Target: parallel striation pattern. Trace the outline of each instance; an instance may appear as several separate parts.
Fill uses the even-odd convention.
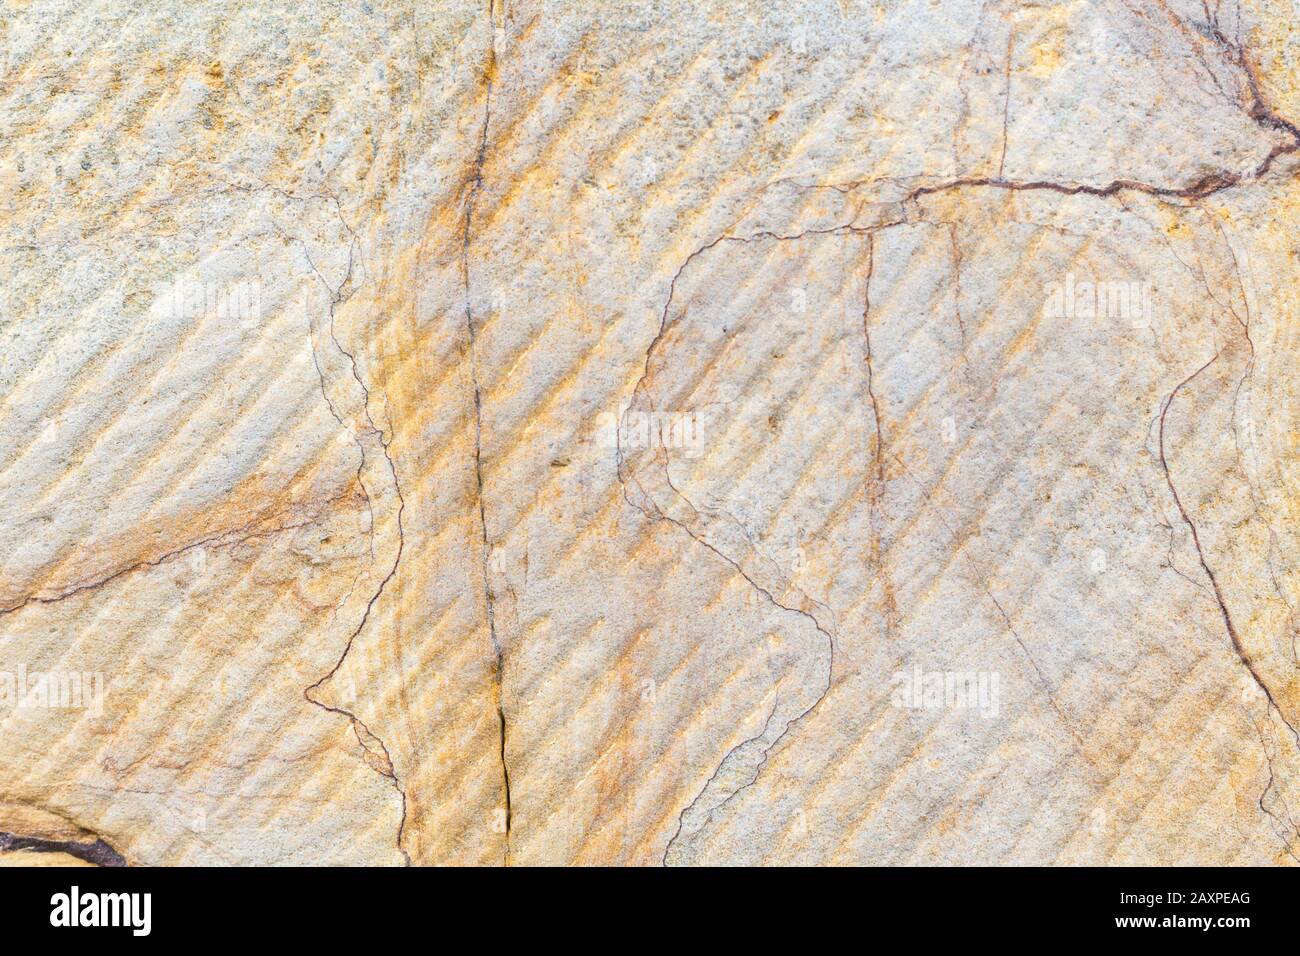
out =
[[[4,221],[0,386],[0,671],[103,673],[103,708],[0,710],[0,852],[95,846],[129,863],[634,864],[751,863],[1300,863],[1300,658],[1297,654],[1296,226],[1300,83],[1283,3],[828,0],[811,4],[482,0],[444,4],[64,4],[11,2],[0,74],[0,214]],[[998,711],[898,706],[896,674],[995,673]],[[1053,305],[1067,281],[1142,287],[1122,316]],[[244,283],[255,291],[252,310],[212,304]]]

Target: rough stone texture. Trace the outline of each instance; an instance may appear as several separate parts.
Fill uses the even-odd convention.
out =
[[[1300,860],[1299,367],[1300,83],[1290,2],[912,0],[336,3],[6,1],[0,23],[0,222],[0,673],[103,675],[101,706],[0,709],[0,861],[80,862],[57,849],[100,846],[134,864],[1289,863]],[[898,692],[916,671],[996,677],[996,707],[904,706]]]

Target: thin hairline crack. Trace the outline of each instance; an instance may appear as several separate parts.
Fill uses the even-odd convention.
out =
[[[490,641],[494,657],[493,693],[499,732],[499,760],[502,772],[505,821],[503,861],[508,866],[512,820],[511,785],[506,753],[508,728],[503,703],[504,651],[496,629],[494,598],[490,581],[491,549],[486,513],[482,456],[483,404],[476,349],[477,333],[471,300],[470,253],[475,206],[484,183],[483,174],[489,142],[492,101],[497,66],[496,31],[499,13],[497,0],[488,0],[489,23],[492,30],[483,77],[484,112],[474,166],[465,203],[462,225],[461,266],[468,358],[474,406],[474,474],[481,547],[483,594]]]
[[[847,223],[823,229],[809,229],[789,236],[768,230],[741,237],[727,230],[689,253],[672,276],[656,333],[646,350],[643,371],[632,392],[640,394],[649,376],[651,357],[669,329],[669,314],[679,280],[696,258],[726,242],[789,241],[812,235],[859,233],[870,237],[870,271],[874,271],[874,232],[913,221],[908,209],[925,196],[967,189],[990,188],[1013,192],[1046,191],[1068,196],[1087,195],[1108,199],[1130,191],[1159,198],[1198,201],[1211,195],[1264,178],[1279,157],[1300,151],[1300,129],[1266,106],[1257,77],[1242,48],[1230,42],[1214,24],[1212,34],[1225,53],[1245,74],[1252,100],[1247,113],[1260,126],[1288,134],[1289,142],[1275,144],[1252,172],[1245,174],[1227,170],[1208,173],[1185,185],[1158,185],[1122,176],[1100,185],[1073,181],[1012,179],[1004,176],[1006,146],[1003,142],[1003,165],[997,176],[961,176],[940,182],[915,186],[897,203],[901,218],[869,227],[856,226],[857,214]],[[1196,528],[1179,499],[1165,460],[1163,438],[1165,416],[1183,381],[1165,401],[1160,417],[1161,436],[1160,455],[1168,486],[1193,537],[1202,568],[1209,579],[1236,654],[1300,743],[1300,735],[1280,708],[1241,643],[1215,576],[1202,553]],[[625,501],[653,520],[666,520],[733,566],[756,589],[778,607],[806,615],[822,633],[826,633],[810,613],[781,604],[772,593],[757,583],[737,562],[679,520],[664,513],[626,469],[622,446],[617,449],[617,470]],[[732,747],[694,800],[679,815],[677,828],[664,849],[663,862],[680,834],[684,815],[698,802],[732,753],[766,734],[770,718],[758,735]],[[827,634],[832,654],[826,689],[810,707],[789,723],[776,742],[766,749],[757,771],[762,769],[768,754],[793,727],[823,701],[833,682],[834,638]],[[866,339],[868,388],[876,424],[876,471],[883,471],[879,411],[872,381],[870,339]],[[634,503],[628,493],[629,480],[636,485],[641,503]],[[864,317],[864,335],[868,334],[869,286]],[[833,185],[843,193],[854,190],[857,183]],[[1060,714],[1080,748],[1078,736]],[[750,786],[757,780],[758,772],[744,787]]]
[[[373,609],[397,573],[405,548],[403,521],[405,502],[395,462],[390,452],[390,436],[375,423],[370,411],[370,390],[361,377],[355,355],[344,347],[337,335],[335,326],[336,308],[350,299],[359,239],[344,217],[338,198],[330,195],[340,222],[350,237],[347,270],[337,289],[333,288],[313,262],[306,244],[302,243],[305,255],[313,271],[330,294],[326,332],[334,348],[348,362],[352,379],[360,390],[360,402],[365,421],[359,424],[379,443],[398,503],[395,519],[398,543],[391,565],[367,603],[361,619],[349,635],[342,652],[330,670],[301,693],[305,700],[321,709],[349,718],[360,747],[375,760],[366,760],[367,765],[389,780],[400,796],[401,812],[395,843],[406,865],[411,865],[410,855],[402,844],[408,815],[408,799],[406,790],[399,778],[388,747],[356,713],[318,700],[315,693],[340,670],[352,647],[370,619]],[[325,372],[316,349],[316,329],[308,312],[309,337],[312,356],[320,381],[323,398],[331,415],[344,430],[352,433],[361,453],[357,476],[371,509],[372,554],[373,550],[373,506],[363,478],[368,461],[366,446],[354,429],[348,427],[328,394]],[[375,751],[376,746],[382,754],[382,763]]]
[[[1166,483],[1180,516],[1189,529],[1198,560],[1211,586],[1212,592],[1234,651],[1254,682],[1264,694],[1271,708],[1275,710],[1294,738],[1300,748],[1300,733],[1280,705],[1273,692],[1260,673],[1252,657],[1245,648],[1228,607],[1217,577],[1206,558],[1197,526],[1185,506],[1174,482],[1166,455],[1165,442],[1166,421],[1171,407],[1179,392],[1214,364],[1222,355],[1221,350],[1175,386],[1162,404],[1158,421],[1158,454]]]

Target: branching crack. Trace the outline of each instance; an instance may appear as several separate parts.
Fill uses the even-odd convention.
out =
[[[1258,808],[1274,825],[1275,833],[1283,840],[1285,852],[1299,864],[1300,858],[1293,847],[1292,833],[1300,838],[1300,828],[1292,816],[1284,796],[1277,784],[1273,757],[1268,747],[1266,734],[1252,716],[1251,721],[1254,726],[1261,745],[1269,775],[1268,780],[1257,801]],[[1266,801],[1276,789],[1275,799],[1286,819],[1267,806]]]
[[[16,612],[30,605],[58,603],[85,592],[100,589],[119,579],[138,571],[163,565],[190,552],[206,548],[217,549],[231,548],[247,542],[310,526],[322,520],[329,506],[349,497],[353,492],[345,492],[326,501],[318,511],[300,521],[280,521],[274,524],[275,516],[255,522],[240,528],[216,532],[166,552],[156,557],[137,561],[101,577],[69,587],[52,595],[33,594],[0,609],[0,617]]]
[[[326,333],[337,352],[348,362],[350,374],[360,391],[360,405],[365,421],[356,423],[365,435],[379,444],[398,504],[395,519],[398,543],[392,563],[368,601],[361,619],[349,635],[342,653],[327,673],[303,691],[304,699],[326,711],[347,717],[360,744],[367,755],[367,764],[392,782],[401,799],[401,813],[395,846],[407,865],[411,864],[410,855],[402,844],[407,820],[408,802],[405,788],[399,779],[388,747],[355,713],[319,700],[316,695],[321,687],[335,676],[345,661],[356,639],[364,629],[376,604],[396,574],[405,549],[403,521],[405,502],[396,467],[389,446],[391,439],[375,422],[370,411],[370,390],[361,377],[355,355],[344,347],[337,335],[335,321],[337,307],[347,301],[354,291],[352,281],[360,240],[344,218],[337,198],[332,197],[340,221],[351,238],[346,274],[337,288],[333,288],[314,264],[304,242],[304,254],[318,278],[330,294]],[[357,475],[369,503],[370,495],[363,476],[370,463],[366,445],[355,428],[349,427],[329,396],[324,368],[316,348],[316,329],[309,312],[308,320],[312,354],[326,405],[339,426],[354,436],[361,455]],[[373,505],[370,505],[372,539],[373,543]]]
[[[768,588],[759,583],[740,563],[682,521],[664,512],[645,490],[628,466],[620,435],[617,451],[618,477],[627,503],[653,520],[665,521],[683,531],[693,540],[727,563],[753,588],[776,608],[804,616],[826,640],[828,653],[825,684],[814,701],[790,720],[775,739],[764,748],[751,778],[710,811],[710,816],[756,782],[770,755],[800,723],[813,713],[826,698],[833,684],[835,667],[835,638],[810,611],[783,602]],[[870,307],[869,292],[871,274],[874,270],[874,233],[906,223],[905,217],[870,226],[858,226],[852,221],[835,226],[808,229],[791,235],[764,230],[747,236],[723,234],[690,254],[673,275],[660,319],[659,330],[647,349],[642,374],[633,391],[634,396],[642,394],[649,378],[651,357],[669,329],[671,308],[678,282],[688,267],[703,253],[724,243],[750,243],[762,241],[795,241],[806,237],[845,234],[865,235],[871,243],[863,321],[865,334]],[[775,708],[759,734],[730,748],[694,799],[679,814],[677,828],[665,847],[662,860],[666,865],[669,853],[681,834],[684,817],[700,800],[731,758],[739,749],[765,737],[775,716]],[[879,411],[872,382],[870,338],[868,333],[866,343],[867,381],[875,414],[877,487],[883,479],[883,439]],[[672,483],[666,464],[662,462],[668,487],[696,515],[699,509]],[[628,485],[635,485],[638,501],[633,502]]]
[[[1199,563],[1209,582],[1233,649],[1254,682],[1264,694],[1268,702],[1291,732],[1300,748],[1300,733],[1278,703],[1273,692],[1264,679],[1250,655],[1245,648],[1231,616],[1216,574],[1210,566],[1205,555],[1197,526],[1190,516],[1174,483],[1167,459],[1165,443],[1166,423],[1169,411],[1179,392],[1218,360],[1223,352],[1217,352],[1207,362],[1176,385],[1162,405],[1159,417],[1158,438],[1159,457],[1165,480],[1181,518],[1188,528]]]

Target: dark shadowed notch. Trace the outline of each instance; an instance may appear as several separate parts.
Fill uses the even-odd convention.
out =
[[[18,835],[0,831],[0,853],[23,851],[58,853],[63,853],[86,862],[103,867],[126,867],[127,863],[124,857],[102,839],[97,839],[92,842],[56,841]]]

